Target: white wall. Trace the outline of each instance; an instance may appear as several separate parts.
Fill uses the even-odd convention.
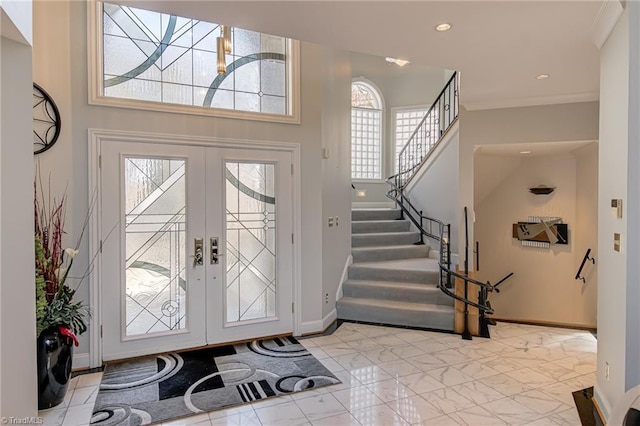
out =
[[[51,171],[55,190],[69,184],[69,199],[74,220],[70,238],[74,238],[79,234],[81,225],[79,218],[83,218],[88,205],[87,168],[87,128],[99,128],[255,140],[294,142],[301,144],[302,246],[302,284],[303,294],[302,321],[313,323],[322,319],[323,311],[321,296],[325,284],[330,288],[338,285],[331,279],[323,280],[323,271],[342,270],[345,259],[334,257],[323,259],[322,242],[326,235],[323,226],[323,188],[323,167],[321,151],[323,144],[349,140],[349,133],[345,133],[344,125],[338,126],[329,134],[323,120],[333,120],[330,108],[350,109],[348,98],[346,106],[339,107],[338,100],[324,102],[323,91],[335,81],[343,88],[345,79],[344,58],[330,49],[307,43],[301,44],[301,125],[291,125],[205,117],[94,106],[87,105],[86,22],[86,3],[73,2],[37,2],[34,6],[34,56],[37,60],[33,78],[45,87],[59,104],[63,121],[63,131],[56,146],[39,157],[43,174]],[[336,147],[332,174],[325,177],[337,186],[342,178],[342,187],[350,191],[349,156]],[[347,209],[349,193],[339,189],[328,202],[328,211],[348,217],[344,209],[336,207],[346,197]],[[81,248],[82,256],[77,263],[81,271],[88,261],[86,240]],[[78,353],[88,351],[88,335],[83,335]],[[88,287],[84,285],[78,292],[79,297],[87,299]]]
[[[521,165],[521,158],[490,155],[478,155],[478,150],[474,154],[474,205],[477,206],[482,203],[489,194],[494,191],[497,186],[508,176],[514,172]]]
[[[519,160],[519,167],[498,184],[488,196],[476,206],[475,238],[480,244],[480,269],[478,276],[481,281],[495,282],[510,273],[515,273],[508,281],[501,285],[500,292],[491,294],[490,298],[496,317],[505,319],[566,324],[588,327],[596,327],[596,278],[590,276],[585,286],[574,278],[585,251],[578,239],[594,238],[596,234],[595,213],[598,207],[595,198],[587,195],[586,185],[578,184],[578,168],[583,173],[585,168],[597,163],[597,151],[591,150],[589,156],[582,155],[579,162],[569,153]],[[512,235],[512,224],[527,220],[529,216],[551,216],[562,217],[564,223],[568,224],[568,245],[553,244],[549,249],[524,247]],[[548,195],[533,195],[527,189],[540,184],[556,187],[555,191]],[[578,216],[592,219],[591,223],[578,222]],[[589,264],[585,270],[593,272]],[[578,215],[578,204],[582,208]],[[597,187],[591,189],[597,194]]]
[[[629,143],[627,155],[628,165],[627,173],[628,190],[627,215],[634,219],[627,222],[627,287],[626,302],[627,316],[626,331],[627,337],[625,371],[625,391],[640,384],[640,338],[638,330],[640,330],[640,276],[640,263],[636,260],[640,258],[640,221],[636,220],[640,215],[640,166],[640,122],[638,118],[640,114],[640,5],[636,2],[628,2],[629,18],[629,109],[628,113],[629,127]]]
[[[320,160],[322,169],[322,223],[323,233],[322,237],[323,281],[322,293],[319,300],[322,306],[323,328],[329,325],[328,322],[336,318],[335,307],[336,291],[341,282],[343,268],[350,254],[351,242],[351,188],[350,184],[351,178],[350,166],[351,156],[350,136],[351,90],[351,63],[348,53],[327,49],[328,67],[323,85],[322,138],[322,146],[329,149],[329,158]],[[337,220],[338,226],[328,227],[329,216]]]
[[[458,253],[463,256],[458,250],[458,235],[461,231],[458,227],[459,217],[458,206],[459,202],[457,193],[459,172],[458,168],[459,148],[459,140],[458,125],[454,126],[440,143],[433,153],[419,170],[406,189],[406,193],[412,203],[418,210],[422,210],[424,216],[440,220],[446,224],[451,224],[451,233],[450,237],[452,253]],[[438,246],[431,242],[432,249],[439,250]]]
[[[0,25],[2,36],[27,45],[32,45],[32,0],[0,0]]]
[[[468,111],[461,107],[459,117],[460,127],[459,174],[459,212],[466,206],[474,206],[474,173],[473,154],[476,147],[481,145],[500,144],[598,140],[598,102],[577,103],[474,111]],[[473,226],[469,227],[469,241],[474,242]],[[460,247],[464,244],[462,232],[459,237]],[[461,221],[458,226],[462,229]]]
[[[628,191],[627,156],[630,145],[628,130],[630,117],[629,104],[629,11],[626,9],[601,50],[600,89],[599,193],[598,230],[598,249],[599,257],[598,278],[601,285],[598,296],[598,367],[595,397],[607,418],[616,401],[620,399],[629,385],[625,379],[626,350],[631,343],[628,339],[629,332],[633,334],[632,340],[637,342],[638,324],[628,324],[626,303],[628,287],[638,287],[637,281],[632,283],[627,275],[627,262],[638,263],[638,259],[630,257],[627,251],[627,241],[631,236],[627,234],[627,219],[633,212],[628,207]],[[623,219],[616,218],[610,204],[610,199],[623,199]],[[613,251],[613,236],[616,232],[622,234],[622,252]],[[605,377],[606,363],[609,363],[609,378]],[[637,222],[637,210],[632,220]],[[638,363],[638,358],[627,361]],[[638,181],[630,183],[637,187]],[[632,163],[634,169],[639,166]]]
[[[35,311],[33,200],[32,107],[31,47],[5,38],[0,37],[0,231],[0,339],[3,343],[0,347],[0,416],[11,417],[35,416],[37,412]]]

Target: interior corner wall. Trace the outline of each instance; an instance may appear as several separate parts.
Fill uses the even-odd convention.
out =
[[[621,399],[626,390],[625,370],[628,333],[634,334],[633,340],[638,340],[638,324],[627,324],[627,285],[639,286],[637,282],[631,284],[627,276],[627,262],[639,263],[637,259],[628,258],[627,246],[627,219],[632,213],[627,203],[628,185],[627,167],[629,116],[629,7],[632,2],[628,2],[627,7],[601,50],[600,91],[599,181],[598,242],[598,280],[600,284],[598,295],[598,341],[597,382],[595,388],[595,397],[604,415],[608,418],[617,401]],[[623,218],[617,218],[611,206],[611,199],[623,199]],[[613,233],[622,234],[621,252],[613,251]],[[632,220],[637,221],[637,210]],[[609,364],[609,375],[605,374]],[[639,185],[636,180],[632,185]]]
[[[324,73],[325,79],[323,86],[322,111],[322,147],[328,149],[329,157],[322,160],[322,236],[323,280],[322,293],[318,301],[322,304],[323,328],[335,319],[336,295],[337,289],[341,282],[343,268],[351,252],[351,145],[350,141],[351,127],[351,64],[348,52],[326,49],[327,60],[325,65],[330,68]],[[329,226],[328,217],[334,218],[334,226]],[[318,153],[319,159],[323,156]]]
[[[475,238],[480,244],[480,268],[478,276],[481,281],[495,282],[510,273],[515,274],[500,287],[500,293],[491,293],[490,298],[496,317],[504,319],[562,324],[586,327],[596,327],[596,311],[595,282],[590,278],[585,285],[575,279],[575,274],[584,253],[577,238],[583,231],[595,235],[596,222],[591,223],[591,228],[581,229],[577,222],[578,188],[577,176],[578,162],[575,157],[569,154],[522,160],[518,168],[503,180],[476,208]],[[512,237],[512,224],[528,220],[529,216],[560,217],[568,226],[568,245],[556,244],[548,248],[537,248],[522,246],[518,240]],[[527,189],[541,184],[557,187],[550,195],[534,195]],[[593,201],[588,207],[592,210],[597,210],[597,206]]]
[[[323,270],[343,270],[344,258],[335,264],[323,259],[322,247],[323,233],[323,187],[322,170],[323,92],[332,77],[326,74],[333,71],[333,57],[327,54],[328,49],[311,43],[301,42],[301,125],[284,124],[107,107],[88,104],[87,37],[87,3],[74,1],[34,2],[34,57],[38,59],[33,75],[34,81],[41,82],[58,103],[63,121],[62,132],[56,145],[37,157],[43,176],[52,175],[52,191],[57,191],[69,184],[68,196],[69,210],[73,217],[69,239],[75,239],[79,234],[84,216],[88,207],[88,139],[87,132],[89,128],[160,133],[220,138],[290,142],[300,144],[301,168],[301,240],[302,304],[300,308],[303,323],[315,323],[322,319],[323,311],[321,296],[323,285]],[[86,239],[74,264],[82,271],[89,262],[88,245]],[[86,332],[81,337],[77,354],[87,353],[89,336]],[[78,290],[79,299],[89,300],[87,281]],[[350,190],[350,175],[347,179],[342,174],[335,179],[345,179],[341,186]],[[343,214],[333,207],[334,214]],[[348,195],[346,204],[349,209]]]
[[[0,400],[0,415],[5,421],[9,417],[23,418],[37,415],[36,335],[34,295],[35,290],[33,253],[34,249],[33,207],[32,96],[32,49],[30,45],[21,44],[4,37],[0,37],[0,177],[0,235],[0,337]]]
[[[458,204],[459,204],[457,188],[459,175],[458,165],[459,151],[459,134],[456,127],[451,129],[427,161],[418,171],[407,187],[406,192],[412,203],[417,209],[422,211],[424,216],[430,217],[440,220],[446,224],[451,224],[451,233],[449,237],[451,244],[451,252],[463,255],[459,252],[458,237],[460,229],[456,226],[459,220]],[[432,241],[431,245],[432,249],[440,250]]]
[[[501,144],[573,141],[591,141],[598,140],[598,102],[582,102],[576,103],[495,109],[487,110],[468,111],[461,105],[459,114],[460,132],[459,167],[459,213],[466,206],[470,208],[474,205],[474,167],[473,160],[476,146],[491,144]],[[474,240],[474,230],[470,222],[469,233],[470,245]],[[459,233],[459,247],[464,246],[464,233]],[[462,215],[460,215],[459,229],[463,229]]]

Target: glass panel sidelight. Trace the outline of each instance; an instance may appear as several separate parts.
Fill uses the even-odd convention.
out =
[[[276,275],[275,164],[226,162],[226,234],[227,276],[225,294],[227,323],[268,318],[276,316]]]
[[[186,233],[186,188],[185,179],[186,161],[162,158],[138,158],[126,157],[124,170],[126,265],[126,336],[181,330],[186,327],[186,296],[187,286],[185,273]]]

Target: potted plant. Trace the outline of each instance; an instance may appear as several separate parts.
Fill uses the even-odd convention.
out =
[[[71,278],[69,274],[86,226],[86,222],[75,247],[63,249],[62,241],[64,233],[66,195],[59,199],[45,201],[43,196],[39,197],[34,184],[35,244],[36,321],[37,331],[38,409],[45,409],[60,404],[64,399],[69,383],[72,365],[73,345],[78,346],[77,336],[86,331],[89,311],[82,301],[77,302],[72,300],[82,279],[74,286],[70,285]]]

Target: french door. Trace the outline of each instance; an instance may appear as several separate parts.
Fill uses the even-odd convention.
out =
[[[101,232],[103,236],[101,271],[102,352],[104,361],[291,332],[293,324],[292,307],[293,270],[292,229],[291,152],[280,151],[124,142],[110,142],[101,147]]]

